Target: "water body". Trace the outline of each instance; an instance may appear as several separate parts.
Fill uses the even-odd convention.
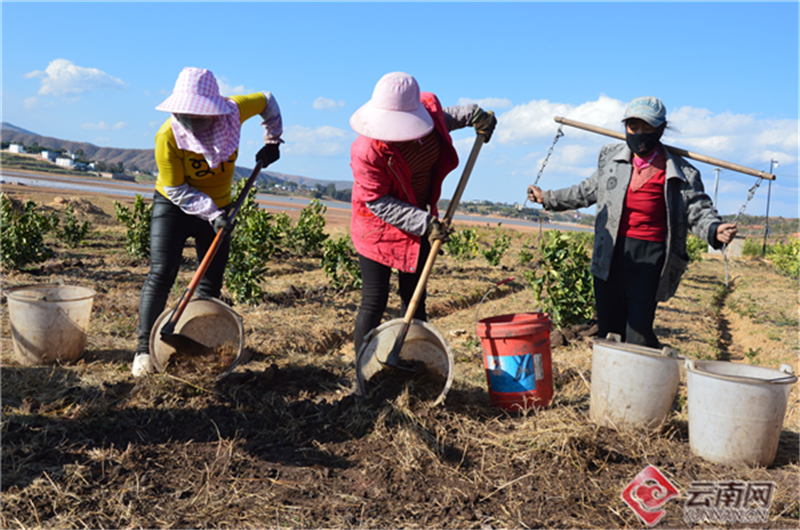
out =
[[[59,176],[55,177],[39,178],[27,174],[4,170],[0,170],[0,183],[18,184],[28,186],[70,190],[78,192],[98,192],[121,196],[135,197],[138,193],[145,197],[152,197],[154,184],[144,184],[122,181],[100,180],[96,183],[89,183],[84,179]],[[470,221],[484,223],[491,226],[496,226],[500,223],[505,225],[533,227],[538,228],[538,222],[520,219],[487,217],[478,215],[469,215],[457,213],[454,219],[458,221]],[[257,198],[261,200],[279,203],[285,206],[287,210],[303,210],[313,199],[298,197],[290,197],[258,193]],[[553,223],[542,223],[543,229],[555,229],[565,231],[591,231],[593,228]],[[350,204],[338,201],[320,200],[322,204],[329,208],[336,209],[350,209]]]

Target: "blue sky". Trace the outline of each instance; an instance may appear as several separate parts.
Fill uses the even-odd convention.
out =
[[[445,106],[474,101],[498,114],[499,123],[493,139],[482,151],[462,199],[522,203],[558,128],[552,117],[557,115],[621,131],[620,119],[628,100],[650,94],[664,101],[672,127],[664,142],[766,172],[772,159],[779,162],[771,192],[770,215],[798,217],[798,2],[568,2],[318,3],[240,2],[2,2],[2,120],[43,135],[121,148],[152,148],[155,131],[168,115],[154,109],[171,91],[180,70],[187,65],[212,69],[226,95],[271,90],[282,108],[285,132],[281,159],[269,169],[319,179],[352,180],[348,150],[356,135],[349,126],[349,116],[370,98],[376,81],[388,71],[405,71],[415,76],[423,90],[436,93]],[[546,189],[574,185],[592,173],[600,146],[616,140],[567,127],[538,185]],[[720,174],[719,209],[724,215],[738,212],[755,178],[723,169]],[[261,128],[254,118],[242,130],[240,165],[249,168],[262,141]],[[453,133],[463,164],[475,137],[471,129]],[[747,213],[764,215],[768,195],[765,181],[747,208]],[[697,162],[708,191],[713,194],[715,168]],[[452,194],[462,167],[446,180],[443,197]]]

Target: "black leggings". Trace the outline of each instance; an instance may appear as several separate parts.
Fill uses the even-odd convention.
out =
[[[355,324],[354,335],[354,346],[357,354],[363,343],[364,336],[373,329],[379,326],[388,301],[392,268],[381,264],[359,254],[359,263],[361,271],[362,284],[362,298]],[[430,251],[430,244],[426,237],[422,237],[416,273],[399,272],[399,288],[398,293],[401,299],[401,316],[404,317]],[[417,320],[428,321],[425,306],[426,294],[424,290],[414,316]]]
[[[169,293],[177,277],[184,247],[189,236],[194,238],[198,265],[215,239],[215,233],[209,221],[185,213],[157,191],[153,203],[150,243],[150,271],[144,282],[140,297],[137,353],[149,353],[149,340],[152,327],[165,308]],[[198,286],[196,295],[216,298],[220,295],[225,267],[228,260],[231,239],[225,238]]]
[[[661,273],[665,258],[665,244],[620,236],[616,242],[608,279],[604,281],[594,276],[594,284],[598,322],[598,337],[605,338],[608,332],[619,334],[624,342],[656,348],[660,345],[653,330],[653,325],[657,303],[656,296]]]

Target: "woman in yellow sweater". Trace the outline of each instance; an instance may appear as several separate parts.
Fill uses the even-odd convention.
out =
[[[265,168],[278,159],[282,130],[282,117],[277,103],[269,92],[225,98],[220,95],[215,77],[209,70],[187,67],[180,73],[172,95],[155,109],[172,113],[159,129],[155,139],[155,155],[158,171],[153,203],[150,246],[150,270],[142,289],[139,308],[138,342],[132,372],[137,377],[153,371],[149,353],[149,339],[152,327],[165,307],[169,292],[176,279],[185,242],[190,237],[194,237],[198,263],[205,256],[218,230],[224,227],[230,232],[233,227],[226,214],[230,206],[235,163],[237,159],[241,124],[253,116],[260,115],[265,131],[265,144],[255,157]],[[228,259],[230,242],[227,237],[220,247],[198,287],[197,292],[200,296],[218,297],[222,286],[224,271]]]

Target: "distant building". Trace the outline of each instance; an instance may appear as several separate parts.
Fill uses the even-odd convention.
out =
[[[135,177],[131,175],[119,174],[118,173],[100,172],[99,175],[103,178],[111,179],[113,180],[117,180],[130,181],[135,182]]]
[[[39,157],[42,159],[52,163],[53,162],[59,157],[58,153],[52,151],[46,150],[40,152]]]
[[[25,153],[25,149],[23,145],[15,144],[11,143],[9,147],[9,152],[19,154]]]
[[[60,156],[55,160],[56,165],[63,167],[70,168],[72,168],[74,164],[74,160],[72,158]]]

